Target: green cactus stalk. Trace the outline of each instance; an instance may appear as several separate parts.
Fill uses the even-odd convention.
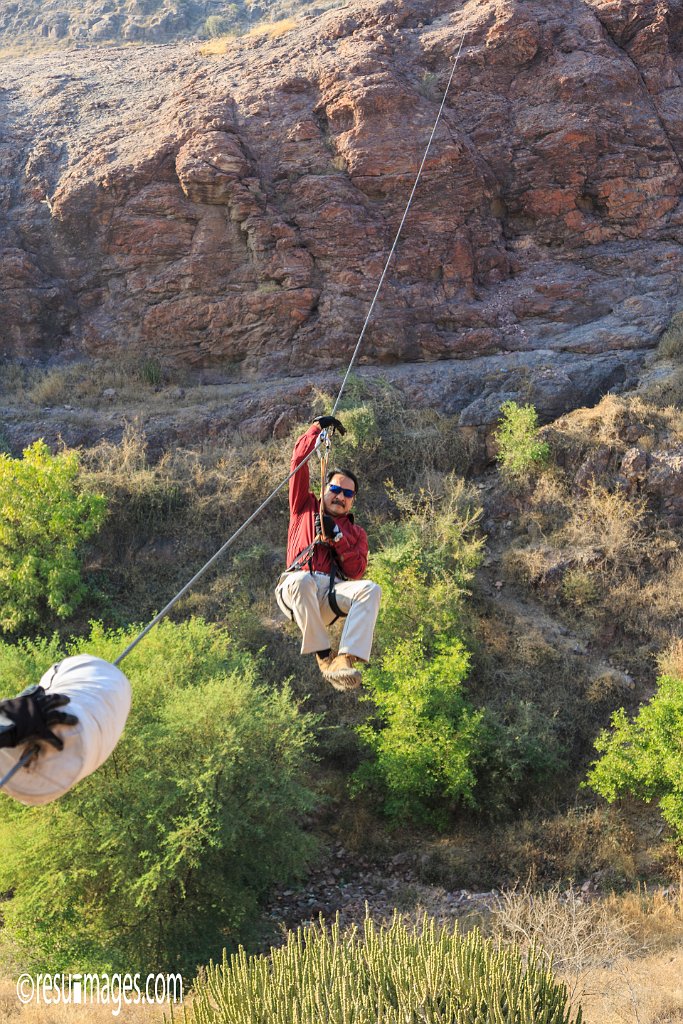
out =
[[[462,935],[456,925],[441,925],[426,916],[410,929],[397,912],[389,925],[377,926],[368,915],[361,933],[354,927],[342,933],[338,920],[329,928],[324,922],[289,933],[285,944],[266,955],[248,957],[243,948],[217,965],[213,963],[197,978],[193,1003],[182,1011],[184,1024],[582,1024],[581,1010],[572,1010],[566,985],[555,978],[546,957],[534,949],[525,957],[516,946],[501,947],[475,929]]]

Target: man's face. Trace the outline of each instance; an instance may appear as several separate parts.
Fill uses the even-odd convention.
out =
[[[324,511],[333,516],[339,516],[347,514],[352,508],[355,497],[355,486],[352,479],[342,474],[335,474],[326,488],[323,497]],[[339,493],[335,493],[329,488],[332,486],[343,488]],[[344,489],[354,493],[352,497],[347,497],[344,493]]]

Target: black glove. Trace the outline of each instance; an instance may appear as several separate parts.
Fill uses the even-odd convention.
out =
[[[338,419],[332,416],[322,416],[312,421],[318,423],[322,429],[326,429],[333,426],[337,432],[342,436],[346,433],[346,429]]]
[[[0,701],[0,713],[13,723],[8,726],[0,725],[0,747],[15,747],[33,738],[42,739],[49,743],[58,750],[62,750],[64,745],[62,740],[49,728],[57,724],[75,725],[79,722],[77,716],[58,710],[71,702],[68,696],[56,693],[47,694],[43,687],[38,686],[16,698]]]
[[[323,520],[326,537],[334,542],[339,539],[342,535],[341,529],[333,517],[324,513]],[[319,512],[315,514],[315,528],[316,536],[322,535]]]

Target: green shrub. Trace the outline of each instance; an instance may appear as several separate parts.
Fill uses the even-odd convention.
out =
[[[510,701],[504,709],[486,708],[481,726],[481,742],[472,767],[477,779],[476,799],[478,811],[490,818],[500,817],[521,806],[536,786],[554,785],[558,773],[567,768],[566,744],[559,735],[563,723],[530,701]]]
[[[463,481],[451,476],[432,479],[418,495],[408,495],[389,485],[389,492],[403,517],[399,522],[383,522],[383,547],[371,560],[369,576],[383,587],[383,597],[376,635],[377,664],[364,673],[368,699],[374,703],[375,714],[357,730],[374,758],[362,764],[354,776],[354,792],[368,786],[380,793],[385,811],[391,817],[444,826],[450,809],[459,803],[472,804],[475,781],[471,765],[479,742],[481,713],[474,711],[463,695],[463,683],[469,667],[469,656],[458,636],[462,629],[463,600],[480,555],[481,541],[474,535],[480,514]]]
[[[376,759],[363,763],[356,773],[356,786],[370,783],[384,791],[384,811],[392,817],[443,826],[447,820],[447,810],[458,803],[473,804],[476,779],[471,765],[481,743],[483,712],[473,710],[464,697],[462,687],[469,665],[469,657],[460,640],[442,641],[439,652],[427,653],[419,633],[412,638],[398,642],[393,650],[385,654],[379,667],[368,668],[364,676],[366,689],[376,708],[376,721],[360,726],[358,731],[374,754]]]
[[[207,17],[204,23],[204,32],[211,38],[217,38],[230,32],[234,27],[239,15],[239,7],[235,4],[229,4],[224,14],[214,15]]]
[[[504,473],[512,479],[519,479],[548,462],[550,451],[548,443],[539,439],[538,417],[535,408],[529,404],[522,406],[513,401],[505,401],[501,407],[501,417],[493,436],[498,449],[498,461]]]
[[[465,687],[470,658],[460,638],[466,630],[466,597],[484,543],[477,533],[480,512],[463,480],[452,476],[427,478],[427,486],[413,496],[389,486],[389,492],[402,517],[398,522],[381,522],[382,548],[371,558],[368,576],[382,586],[383,595],[375,640],[375,664],[364,672],[365,687],[376,712],[357,730],[373,759],[363,762],[353,777],[353,793],[365,788],[380,795],[385,812],[391,817],[444,828],[454,807],[467,805],[492,818],[520,805],[528,794],[530,782],[541,782],[564,766],[564,752],[558,738],[558,723],[530,702],[508,702],[504,708],[476,708]]]
[[[302,832],[297,820],[313,803],[305,781],[309,757],[311,718],[299,712],[287,689],[269,692],[257,684],[258,668],[253,658],[235,649],[225,631],[193,618],[183,624],[161,623],[123,663],[133,687],[133,707],[123,738],[111,759],[63,798],[43,808],[26,808],[0,795],[0,891],[12,894],[3,905],[3,936],[18,948],[23,963],[57,969],[171,969],[189,972],[227,944],[233,947],[253,934],[260,899],[271,884],[298,876],[312,850],[312,840]],[[0,646],[0,680],[14,692],[23,684],[34,682],[58,655],[56,642]],[[96,624],[89,639],[71,645],[69,653],[86,650],[113,661],[132,635],[105,632]]]
[[[102,496],[83,490],[79,485],[79,459],[76,452],[66,451],[52,455],[42,439],[25,449],[21,460],[0,453],[0,629],[13,632],[39,619],[46,609],[63,618],[71,614],[85,594],[78,549],[81,543],[94,534],[104,519],[106,502]]]
[[[249,957],[242,951],[209,968],[195,983],[195,997],[186,1013],[187,1024],[246,1024],[294,1021],[305,1024],[333,1021],[337,1024],[401,1024],[408,1022],[438,1024],[581,1024],[581,1011],[571,1011],[567,987],[555,979],[551,969],[533,949],[524,957],[516,946],[500,948],[475,930],[461,936],[456,927],[440,926],[427,917],[410,930],[396,914],[390,926],[378,928],[367,918],[362,936],[354,929],[342,935],[338,924],[289,932],[286,945],[265,955]]]
[[[162,384],[164,379],[164,370],[159,360],[154,357],[148,357],[141,361],[138,372],[141,382],[152,387],[158,386]]]
[[[432,477],[417,494],[407,494],[388,484],[388,491],[401,515],[399,522],[382,521],[380,537],[381,549],[370,558],[368,576],[382,587],[383,597],[376,635],[376,651],[391,651],[399,641],[415,636],[418,630],[429,651],[434,638],[454,637],[461,630],[464,601],[475,570],[481,559],[483,539],[476,534],[481,513],[463,479],[451,475],[444,477]]]
[[[603,756],[592,764],[586,782],[610,803],[627,794],[648,802],[657,801],[664,819],[672,828],[683,851],[683,759],[681,755],[681,739],[683,735],[683,677],[665,675],[659,679],[657,692],[648,703],[642,705],[634,719],[630,720],[622,707],[612,715],[611,731],[604,730],[595,741],[595,748]]]

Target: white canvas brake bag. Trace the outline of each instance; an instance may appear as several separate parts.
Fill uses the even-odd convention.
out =
[[[60,693],[70,697],[70,702],[63,710],[76,716],[80,720],[76,726],[57,725],[52,728],[64,741],[64,749],[60,752],[42,741],[40,754],[28,768],[21,768],[1,790],[24,804],[33,805],[47,804],[69,791],[74,785],[97,769],[111,754],[122,734],[131,705],[131,686],[125,675],[113,664],[92,655],[83,654],[65,658],[57,667],[53,666],[42,676],[41,685],[50,693]],[[0,779],[4,776],[21,757],[27,745],[23,744],[18,748],[0,750]]]

